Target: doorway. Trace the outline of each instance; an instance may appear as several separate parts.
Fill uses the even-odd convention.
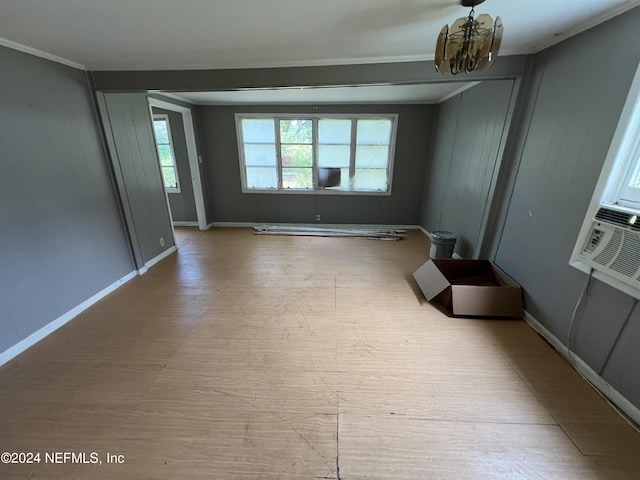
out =
[[[197,154],[195,131],[192,114],[189,108],[154,98],[148,98],[149,108],[155,129],[160,129],[160,136],[156,130],[161,168],[165,184],[165,188],[174,226],[197,226],[201,230],[208,229],[206,217],[200,171],[200,159]]]

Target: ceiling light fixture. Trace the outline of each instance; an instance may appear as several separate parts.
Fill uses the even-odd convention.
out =
[[[438,37],[435,55],[435,66],[437,71],[443,74],[469,73],[482,70],[492,65],[497,57],[502,39],[503,28],[501,18],[497,16],[495,22],[488,14],[482,14],[474,19],[474,7],[484,2],[486,0],[461,0],[461,5],[465,7],[472,7],[468,17],[458,18],[449,29],[448,24],[443,27]]]

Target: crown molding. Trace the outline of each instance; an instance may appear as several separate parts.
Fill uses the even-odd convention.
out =
[[[50,53],[46,52],[0,37],[0,45],[5,47],[25,53],[54,62],[77,69],[85,71],[87,70],[86,66],[58,56]]]

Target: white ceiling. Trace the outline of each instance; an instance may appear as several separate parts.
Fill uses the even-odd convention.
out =
[[[4,44],[17,44],[48,53],[94,70],[241,68],[383,62],[432,59],[436,37],[442,26],[468,14],[469,9],[461,7],[456,0],[107,0],[0,0],[0,34]],[[475,11],[501,17],[504,24],[502,55],[532,53],[639,4],[639,0],[488,0]]]
[[[432,60],[436,38],[443,25],[469,13],[457,0],[111,0],[99,2],[92,0],[0,0],[0,44],[89,70],[142,70],[251,68]],[[502,18],[505,30],[500,56],[534,53],[640,4],[639,0],[488,0],[476,8],[476,14],[485,13]],[[362,86],[268,90],[260,89],[231,92],[174,92],[179,98],[198,104],[439,103],[475,83],[450,83],[441,85]]]

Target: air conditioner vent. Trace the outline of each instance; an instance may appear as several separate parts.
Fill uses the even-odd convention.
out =
[[[595,215],[595,219],[635,231],[640,231],[640,220],[635,214],[614,210],[609,208],[601,207]]]
[[[609,240],[599,254],[594,257],[593,261],[601,265],[606,266],[612,261],[618,252],[622,243],[623,237],[623,230],[619,229],[614,229],[611,235]]]
[[[637,273],[640,268],[640,237],[636,234],[625,230],[623,240],[623,245],[618,255],[610,266],[611,269],[629,277],[633,277]]]

